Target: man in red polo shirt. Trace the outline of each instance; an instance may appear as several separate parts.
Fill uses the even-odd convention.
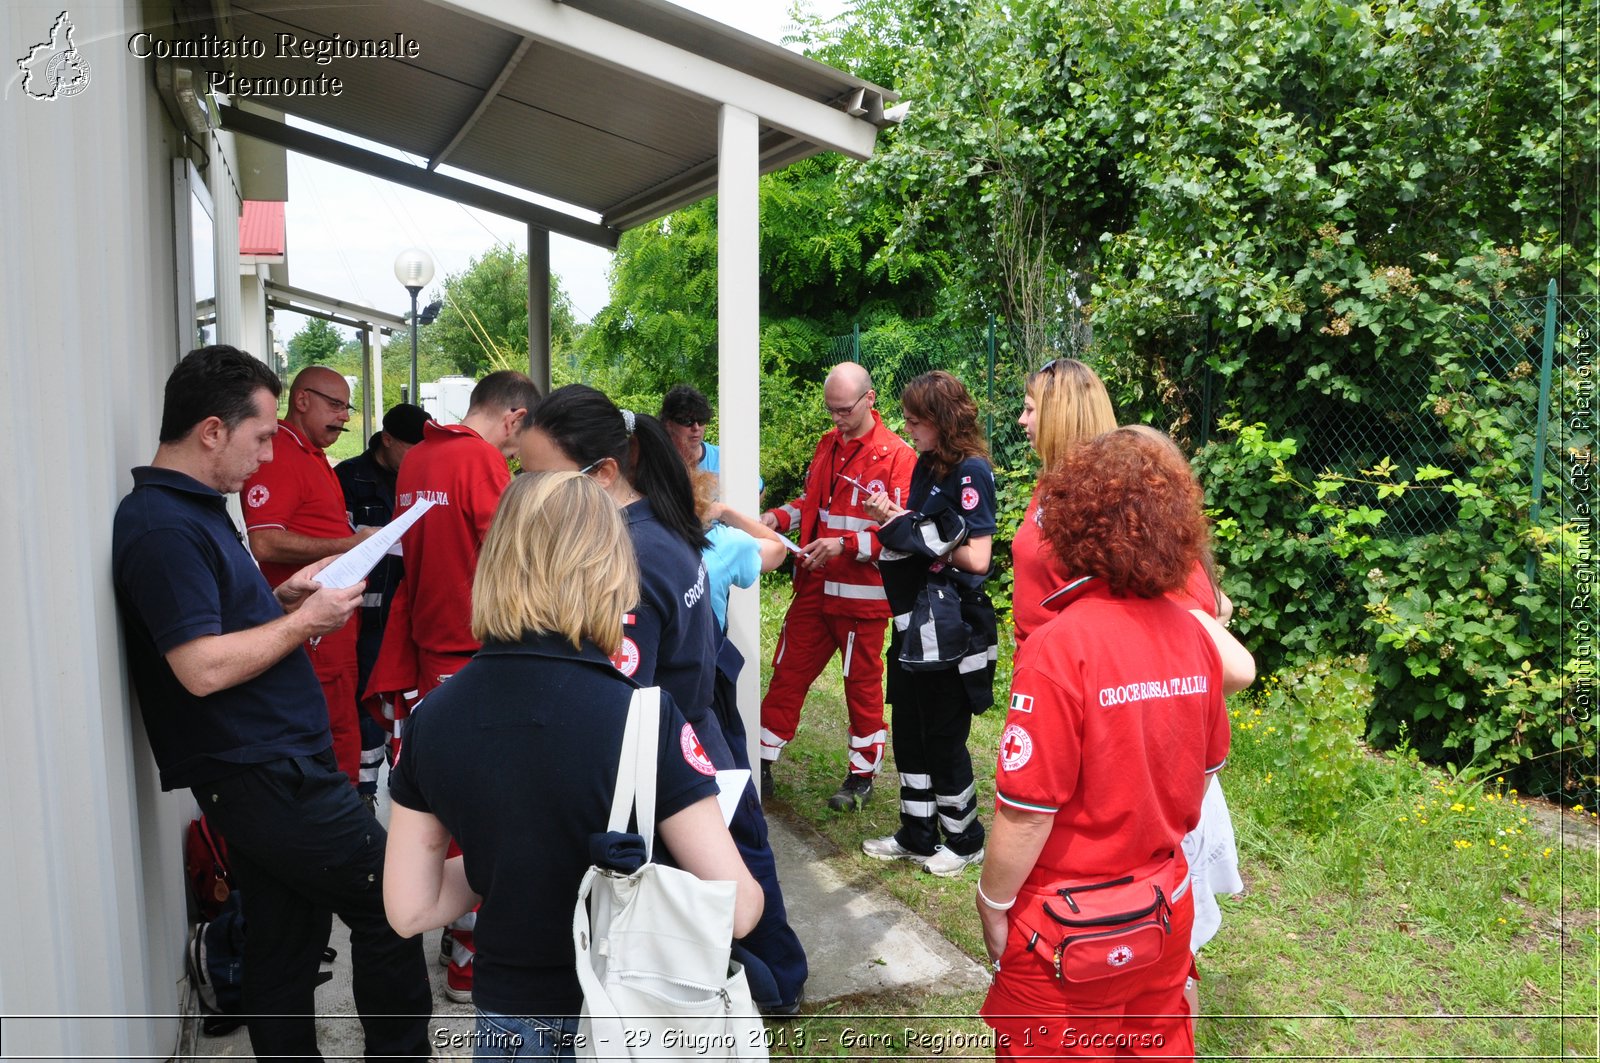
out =
[[[273,439],[273,460],[263,464],[247,482],[242,497],[250,548],[269,584],[275,587],[308,564],[351,549],[376,529],[354,532],[347,516],[342,489],[324,450],[340,437],[351,414],[349,385],[341,375],[323,366],[302,369],[291,385],[286,412]],[[325,696],[336,761],[354,785],[359,777],[360,744],[356,656],[359,619],[353,615],[341,629],[305,643]]]
[[[426,423],[422,441],[411,448],[400,468],[396,486],[396,518],[421,499],[431,500],[435,507],[402,537],[404,576],[394,599],[382,644],[366,692],[369,698],[380,698],[393,712],[395,741],[400,742],[408,707],[461,669],[481,646],[471,633],[471,590],[479,553],[502,494],[511,481],[508,459],[516,451],[522,420],[540,396],[537,388],[525,374],[507,370],[488,374],[474,389],[465,418],[457,425]],[[446,931],[446,945],[451,947],[445,992],[453,1001],[471,1001],[474,912]],[[450,855],[460,852],[452,842]]]
[[[796,530],[804,553],[795,560],[794,591],[773,660],[773,673],[761,709],[762,796],[771,796],[771,766],[795,734],[807,691],[835,652],[841,653],[849,726],[849,768],[841,787],[827,802],[836,811],[857,811],[870,797],[886,744],[882,652],[887,622],[891,615],[876,562],[881,550],[877,526],[863,506],[873,493],[885,492],[902,504],[908,495],[916,451],[886,427],[873,407],[877,396],[866,368],[848,361],[833,368],[824,382],[824,402],[835,427],[821,437],[810,465],[802,497],[762,514],[762,523],[780,532]]]

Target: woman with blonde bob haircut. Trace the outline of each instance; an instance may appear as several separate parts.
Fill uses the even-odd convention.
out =
[[[474,1002],[477,1012],[476,1059],[572,1058],[581,999],[570,924],[578,886],[591,861],[591,840],[606,831],[625,725],[636,685],[611,663],[622,642],[622,617],[638,602],[638,566],[622,514],[598,482],[575,471],[522,475],[505,492],[483,546],[474,582],[472,629],[484,646],[468,664],[416,706],[391,777],[392,812],[382,892],[390,924],[405,937],[448,924],[476,906]],[[737,889],[734,934],[748,934],[763,910],[762,890],[746,869],[717,808],[714,772],[691,726],[663,691],[657,732],[657,837],[677,865],[704,879],[734,881]],[[452,835],[464,855],[446,859]]]
[[[614,504],[599,485],[575,474],[553,473],[520,477],[502,498],[480,557],[472,594],[472,634],[478,641],[516,641],[529,631],[562,635],[578,650],[586,638],[608,654],[616,653],[623,637],[622,618],[638,601],[638,569],[631,541]]]
[[[1058,470],[1077,446],[1118,427],[1104,383],[1085,363],[1071,358],[1054,358],[1028,377],[1023,409],[1018,421],[1042,462],[1040,479]],[[1055,614],[1046,601],[1069,578],[1056,559],[1040,528],[1040,491],[1036,488],[1012,543],[1012,563],[1014,578],[1013,613],[1015,643],[1019,650],[1031,632]]]

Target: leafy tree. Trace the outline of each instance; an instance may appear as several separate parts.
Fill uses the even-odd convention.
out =
[[[528,281],[529,263],[527,254],[507,245],[498,245],[472,260],[467,269],[444,279],[440,314],[432,324],[424,325],[420,339],[447,354],[455,372],[475,377],[500,369],[526,369],[528,350]],[[565,358],[573,341],[576,327],[573,309],[555,274],[550,277],[552,362]]]
[[[292,336],[287,345],[288,355],[287,371],[290,381],[301,370],[312,365],[331,365],[344,343],[344,338],[332,324],[321,318],[309,317],[299,331]]]

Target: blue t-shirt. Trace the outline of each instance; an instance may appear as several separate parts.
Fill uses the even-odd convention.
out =
[[[727,605],[732,585],[745,588],[753,586],[761,573],[761,558],[760,547],[755,538],[743,531],[718,522],[706,532],[711,544],[701,553],[707,568],[710,585],[710,599],[719,631],[725,631],[727,624]]]
[[[720,475],[720,449],[718,445],[702,441],[703,454],[698,466],[700,470]],[[764,479],[758,474],[758,494],[764,491]]]
[[[285,614],[227,512],[223,495],[184,474],[169,469],[142,467],[133,470],[134,490],[118,505],[113,532],[113,578],[125,636],[130,671],[164,790],[197,786],[236,772],[241,766],[319,752],[331,745],[326,702],[306,651],[299,646],[256,678],[200,698],[179,683],[163,655],[197,638],[240,632],[280,618]]]
[[[641,685],[659,685],[671,695],[687,720],[699,725],[712,703],[716,655],[721,638],[709,598],[710,587],[705,563],[686,542],[657,519],[647,498],[626,506],[624,514],[640,568],[640,602],[625,620],[623,646],[616,660],[621,671]]]
[[[532,635],[517,643],[489,642],[457,673],[426,697],[407,720],[405,740],[389,781],[395,803],[434,815],[462,846],[468,883],[484,899],[477,917],[474,1003],[487,1010],[516,1015],[576,1015],[583,1000],[574,967],[571,904],[590,861],[589,836],[606,830],[625,725],[634,686],[589,642],[577,650],[560,636]],[[668,694],[660,698],[657,762],[657,823],[716,792],[711,758]]]

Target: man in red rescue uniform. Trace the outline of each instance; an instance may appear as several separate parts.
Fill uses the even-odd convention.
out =
[[[377,529],[354,531],[348,519],[342,489],[324,450],[339,438],[351,413],[349,385],[343,376],[325,367],[311,366],[298,373],[289,389],[288,408],[273,439],[273,460],[263,464],[246,483],[242,496],[249,547],[269,584],[275,587],[308,564],[349,550]],[[342,628],[305,643],[325,696],[336,763],[355,786],[359,777],[360,749],[357,644],[360,617],[353,615]]]
[[[402,538],[403,574],[366,693],[392,711],[394,738],[399,744],[409,707],[462,668],[481,646],[471,633],[471,589],[480,550],[501,496],[511,481],[508,459],[516,450],[522,419],[539,398],[539,391],[527,375],[507,369],[489,374],[473,389],[467,412],[460,424],[425,423],[422,441],[411,448],[401,465],[396,484],[396,519],[424,498],[435,504]],[[446,993],[457,1002],[471,1002],[474,911],[448,928],[441,946],[448,951]],[[452,840],[449,855],[461,852]]]
[[[761,707],[762,796],[771,796],[771,767],[797,730],[802,705],[811,685],[837,650],[842,656],[846,702],[850,720],[848,772],[841,787],[827,802],[836,810],[858,811],[870,796],[882,761],[885,742],[882,649],[890,612],[875,561],[881,551],[876,526],[862,506],[874,492],[885,492],[902,503],[907,495],[916,451],[884,426],[874,407],[876,396],[869,373],[855,362],[836,365],[824,382],[824,400],[835,427],[821,437],[810,465],[802,497],[762,514],[762,523],[781,532],[797,528],[804,554],[795,558],[794,593],[774,656],[772,679]]]

